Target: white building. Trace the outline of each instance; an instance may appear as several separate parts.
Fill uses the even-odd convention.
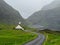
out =
[[[19,22],[18,26],[15,27],[15,29],[20,30],[20,29],[23,30],[25,29],[20,26],[21,22]]]

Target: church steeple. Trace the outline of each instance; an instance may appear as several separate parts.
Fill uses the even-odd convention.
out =
[[[19,22],[18,26],[17,26],[14,28],[20,30],[20,29],[24,30],[25,29],[20,26],[21,24],[21,22]]]
[[[22,22],[19,22],[19,26],[21,23]]]

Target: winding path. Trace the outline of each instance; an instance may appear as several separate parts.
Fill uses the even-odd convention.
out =
[[[34,40],[25,44],[26,45],[42,45],[45,39],[45,36],[42,34],[38,34],[38,37]]]

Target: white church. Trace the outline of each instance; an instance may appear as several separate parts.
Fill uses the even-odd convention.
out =
[[[20,30],[20,29],[23,30],[25,29],[19,25],[21,25],[21,22],[19,22],[19,23],[15,28],[15,29]]]

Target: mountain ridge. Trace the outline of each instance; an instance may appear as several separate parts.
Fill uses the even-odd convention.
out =
[[[55,3],[52,3],[50,4],[48,6],[47,5],[43,7],[40,11],[38,11],[33,14],[32,14],[32,16],[31,16],[27,19],[31,24],[30,26],[32,26],[35,25],[36,26],[36,25],[41,25],[41,26],[44,26],[43,28],[51,29],[55,31],[60,31],[60,6],[57,6],[55,8],[47,9],[50,8],[50,5],[55,4]],[[58,1],[56,0],[52,2],[55,2],[58,3]],[[57,2],[56,1],[57,1]],[[60,3],[59,3],[60,4]],[[46,6],[47,6],[47,7]],[[44,9],[43,9],[44,8]]]
[[[11,24],[18,24],[18,22],[20,22],[21,21],[24,25],[24,20],[20,14],[19,12],[9,5],[3,0],[0,0],[0,23]]]

